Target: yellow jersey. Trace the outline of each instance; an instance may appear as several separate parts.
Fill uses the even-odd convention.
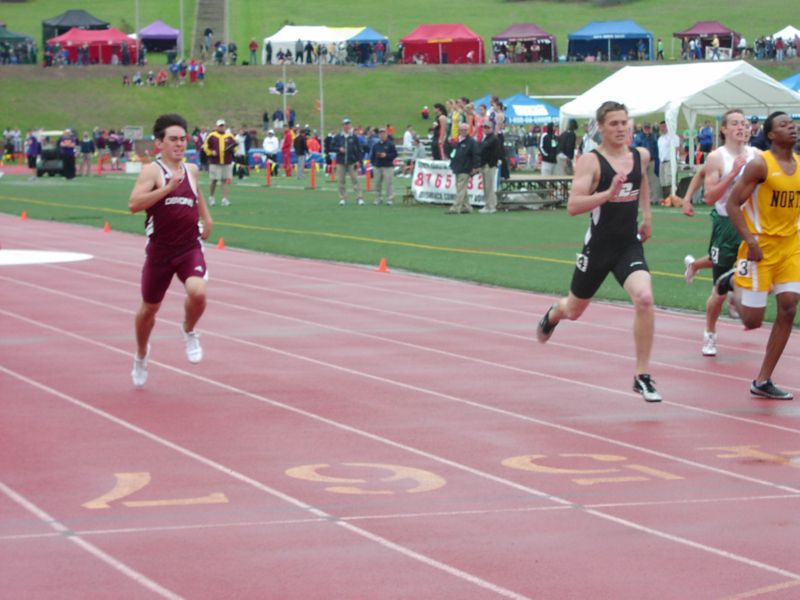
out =
[[[752,234],[783,237],[798,235],[798,219],[800,219],[800,160],[797,155],[792,154],[795,165],[794,173],[790,175],[785,172],[771,151],[766,151],[762,155],[767,167],[767,175],[766,180],[756,186],[751,197],[743,204],[743,214],[749,230]]]

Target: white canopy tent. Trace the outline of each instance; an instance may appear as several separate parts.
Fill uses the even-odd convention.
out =
[[[272,49],[272,63],[277,64],[277,52],[290,50],[294,57],[297,41],[301,40],[303,47],[309,40],[314,44],[342,43],[353,38],[363,31],[365,27],[338,27],[316,26],[300,26],[286,25],[273,35],[265,38],[262,43],[262,63],[266,61],[266,43],[270,42]]]
[[[694,129],[698,115],[721,117],[730,108],[739,108],[747,115],[762,115],[781,110],[791,113],[800,111],[800,95],[744,61],[723,61],[663,66],[624,67],[581,95],[561,107],[560,118],[563,129],[569,118],[592,118],[602,103],[609,100],[625,103],[631,117],[663,113],[669,131],[677,134],[679,111],[683,113],[690,130]],[[676,189],[676,170],[673,170],[672,191]],[[690,140],[690,155],[693,155],[693,140]]]
[[[790,25],[773,34],[772,37],[774,39],[781,38],[787,41],[793,41],[796,37],[800,37],[800,30]]]

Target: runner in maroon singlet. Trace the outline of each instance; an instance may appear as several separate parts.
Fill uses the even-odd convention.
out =
[[[192,364],[202,361],[202,348],[199,342],[199,334],[193,330],[206,307],[206,284],[208,276],[201,241],[210,235],[213,222],[197,182],[198,172],[196,165],[183,163],[187,142],[187,123],[180,115],[168,114],[158,117],[152,131],[161,148],[159,159],[144,167],[135,184],[129,200],[129,208],[132,213],[146,211],[146,257],[141,280],[142,302],[135,318],[137,350],[131,375],[135,386],[144,386],[148,376],[147,365],[150,352],[149,340],[159,308],[174,274],[182,281],[186,290],[185,315],[181,330],[185,342],[187,357]]]

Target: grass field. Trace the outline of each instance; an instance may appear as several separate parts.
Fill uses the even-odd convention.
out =
[[[389,267],[521,289],[561,293],[567,291],[575,259],[588,224],[588,216],[571,217],[563,210],[502,212],[494,215],[446,216],[439,205],[338,207],[334,184],[326,183],[318,190],[302,189],[297,181],[275,178],[270,189],[255,177],[233,187],[231,207],[212,209],[215,222],[211,244],[224,237],[225,245],[275,253],[357,263],[375,266],[385,257]],[[31,219],[53,219],[102,227],[106,219],[113,229],[143,233],[143,215],[129,215],[126,206],[133,180],[132,174],[68,181],[53,179],[29,181],[27,177],[7,175],[0,182],[0,211],[19,215],[24,210]],[[658,305],[702,311],[711,283],[708,271],[689,287],[684,283],[682,258],[686,253],[705,254],[710,228],[706,210],[691,220],[681,215],[679,210],[654,207],[654,238],[646,244],[647,257],[653,276]],[[625,299],[625,294],[611,278],[600,291],[599,298]],[[396,188],[401,191],[406,180],[398,179]]]

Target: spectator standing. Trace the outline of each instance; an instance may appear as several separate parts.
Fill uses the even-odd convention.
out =
[[[434,114],[435,112],[434,125],[432,131],[433,135],[432,142],[432,155],[434,160],[446,160],[446,155],[447,123],[447,110],[444,105],[437,102],[434,106]]]
[[[527,166],[530,170],[535,168],[537,156],[536,157],[537,143],[537,134],[534,126],[531,126],[523,137],[523,144],[526,150]]]
[[[570,176],[574,174],[574,169],[573,165],[575,154],[577,139],[576,133],[577,127],[577,121],[574,119],[570,119],[566,130],[562,132],[558,138],[557,152],[556,157],[557,162],[556,175],[566,175]]]
[[[477,142],[468,135],[469,126],[463,122],[459,126],[459,136],[454,146],[449,166],[456,177],[456,198],[454,203],[446,213],[453,214],[472,213],[472,209],[468,196],[468,184],[472,176],[480,172],[481,157]]]
[[[545,132],[541,135],[539,143],[539,148],[542,158],[541,174],[549,176],[555,174],[557,159],[557,154],[558,140],[554,133],[554,123],[548,123],[545,128]]]
[[[698,134],[698,142],[700,151],[707,154],[711,152],[713,148],[714,134],[709,122],[707,119]]]
[[[665,60],[664,53],[664,42],[662,38],[658,38],[657,41],[657,53],[656,60]]]
[[[661,121],[659,126],[660,132],[657,143],[658,147],[659,165],[659,180],[663,198],[667,198],[671,194],[672,184],[672,175],[677,167],[677,149],[680,145],[680,139],[676,134],[668,132],[667,126],[665,122]]]
[[[350,118],[343,118],[341,132],[335,135],[331,143],[331,151],[336,157],[336,175],[338,182],[339,204],[343,207],[346,203],[346,176],[351,179],[354,192],[357,198],[357,205],[363,205],[364,202],[357,174],[357,165],[362,161],[364,152],[361,144],[352,130],[352,126]]]
[[[491,122],[487,120],[483,124],[484,132],[483,139],[480,145],[480,166],[483,180],[484,192],[484,199],[485,203],[483,208],[479,210],[480,213],[489,214],[496,212],[497,204],[496,192],[497,172],[498,166],[502,159],[504,154],[504,150],[498,136],[492,130]]]
[[[389,138],[387,130],[384,128],[379,129],[379,139],[372,147],[370,153],[370,162],[375,173],[376,205],[381,204],[384,198],[383,194],[384,184],[385,182],[386,197],[385,195],[387,205],[392,205],[394,200],[393,182],[394,174],[394,161],[397,156],[397,152],[394,142]]]
[[[119,159],[122,153],[122,137],[113,129],[108,132],[107,144],[110,156],[111,168],[112,171],[121,170],[121,167],[119,163]]]
[[[77,141],[74,134],[70,129],[66,129],[58,141],[58,145],[63,163],[63,175],[68,180],[74,179],[76,175],[76,159],[75,155],[76,151]]]
[[[218,119],[216,123],[215,130],[207,135],[202,149],[208,158],[209,166],[210,185],[209,206],[215,206],[215,192],[219,181],[222,195],[221,204],[224,207],[231,205],[228,196],[228,186],[232,182],[234,150],[236,146],[236,141],[234,137],[226,127],[225,119]]]
[[[280,149],[279,141],[275,134],[273,129],[269,129],[264,139],[262,146],[266,154],[267,168],[270,168],[273,175],[276,175],[278,171],[278,153]]]
[[[282,129],[284,125],[284,115],[283,111],[278,107],[272,114],[273,124],[273,128],[277,130],[278,129]]]
[[[406,130],[403,136],[403,148],[409,153],[413,148],[413,141],[416,136],[413,129],[413,125],[408,125]]]
[[[91,173],[92,161],[92,157],[96,150],[94,142],[88,132],[84,132],[79,145],[81,160],[79,168],[79,175],[88,177]]]
[[[283,136],[281,142],[281,147],[282,161],[286,177],[291,177],[292,173],[292,168],[291,155],[293,148],[294,135],[292,130],[288,123],[284,127]]]
[[[649,151],[651,158],[648,164],[647,171],[651,203],[659,203],[662,199],[662,192],[657,174],[658,150],[658,138],[652,130],[651,124],[645,121],[641,130],[636,132],[633,139],[633,146],[636,148],[643,148]],[[584,153],[588,152],[585,148]]]
[[[750,118],[751,128],[751,133],[749,141],[749,145],[757,148],[760,150],[765,151],[769,149],[769,143],[760,124],[758,116],[753,116]]]
[[[307,131],[303,129],[300,129],[295,137],[293,141],[293,145],[296,157],[297,165],[297,179],[304,179],[306,154],[308,153],[307,136]]]
[[[250,53],[249,62],[250,65],[254,65],[258,64],[256,54],[259,46],[255,39],[256,38],[252,38],[249,44],[248,48]]]
[[[32,176],[35,175],[37,159],[41,153],[41,144],[38,138],[35,134],[33,130],[29,130],[26,140],[26,149],[25,149],[28,167],[32,170]]]

